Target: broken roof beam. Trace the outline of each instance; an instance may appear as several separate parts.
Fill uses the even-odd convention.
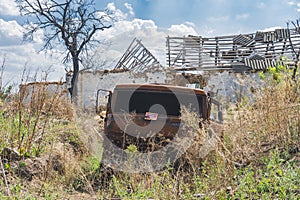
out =
[[[181,67],[179,66],[197,67],[195,66],[200,67],[202,64],[202,56],[203,54],[202,49],[202,45],[203,41],[201,36],[190,36],[190,35],[187,37],[172,37],[168,36],[166,44],[168,52],[167,53],[167,62],[169,66],[174,66]]]
[[[188,66],[200,70],[204,70],[207,68],[214,66],[216,69],[236,65],[253,54],[257,54],[265,59],[278,60],[283,56],[295,63],[297,54],[300,48],[300,32],[294,29],[275,29],[274,31],[256,32],[257,33],[224,36],[208,38],[196,37],[167,37],[167,54],[166,62],[170,66],[175,66],[181,68]],[[257,62],[253,61],[252,64],[254,68],[266,68],[265,64],[261,61]]]
[[[159,63],[157,59],[153,56],[149,50],[145,48],[145,47],[141,42],[141,41],[134,38],[130,45],[115,67],[115,69],[124,69],[134,71],[143,71],[147,68],[151,67],[153,65],[159,65]]]

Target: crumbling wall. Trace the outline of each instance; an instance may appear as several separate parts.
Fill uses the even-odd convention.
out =
[[[31,82],[33,83],[22,84],[18,87],[20,87],[20,92],[22,100],[25,106],[35,100],[34,99],[39,97],[39,95],[45,95],[45,98],[50,98],[53,96],[59,96],[61,97],[67,101],[69,97],[69,96],[66,85],[64,82]]]
[[[95,111],[97,91],[99,89],[111,90],[112,91],[117,84],[126,83],[168,83],[174,79],[175,74],[170,70],[164,69],[161,67],[155,67],[146,70],[142,72],[122,71],[107,71],[109,70],[101,71],[94,71],[84,70],[79,73],[77,79],[75,83],[75,87],[74,94],[77,98],[76,101],[78,107],[87,110]]]
[[[93,71],[85,70],[80,72],[76,81],[74,94],[77,96],[77,106],[85,110],[95,111],[97,92],[98,89],[103,89],[112,91],[117,84],[124,83],[157,83],[184,86],[189,83],[192,84],[199,83],[199,86],[207,92],[215,93],[215,98],[224,105],[231,103],[241,102],[245,96],[249,100],[251,100],[256,89],[262,84],[261,81],[256,73],[246,73],[248,74],[235,73],[228,71],[208,71],[194,74],[190,72],[181,73],[171,68],[154,67],[142,72],[122,71]],[[106,103],[105,98],[102,103]]]
[[[237,73],[229,70],[223,71],[218,70],[216,71],[188,71],[178,74],[171,84],[184,86],[187,83],[197,86],[204,90],[208,93],[209,92],[219,101],[225,106],[231,103],[240,103],[245,100],[249,101],[253,101],[255,92],[263,83],[258,74],[249,72],[247,73]]]
[[[235,73],[228,71],[222,72],[208,72],[203,76],[207,77],[207,85],[203,89],[207,92],[209,91],[215,94],[216,98],[224,105],[232,103],[240,103],[245,100],[249,101],[253,101],[256,90],[261,87],[263,83],[258,74],[256,73]]]

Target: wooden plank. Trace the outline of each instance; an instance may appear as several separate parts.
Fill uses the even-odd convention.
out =
[[[208,38],[204,38],[200,36],[184,37],[168,37],[168,47],[167,60],[169,63],[173,61],[175,65],[186,64],[186,63],[194,65],[198,67],[203,68],[214,63],[215,66],[220,66],[226,64],[232,64],[238,60],[244,59],[250,56],[254,52],[269,59],[274,59],[282,55],[292,58],[293,51],[287,39],[289,36],[293,46],[300,47],[300,36],[298,32],[286,29],[277,29],[274,31],[262,32],[260,40],[257,33],[238,35],[224,36]],[[256,63],[252,63],[255,69],[266,69],[270,64],[269,60],[264,63],[257,61]]]

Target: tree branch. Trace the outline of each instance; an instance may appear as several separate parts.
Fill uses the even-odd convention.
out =
[[[113,15],[107,11],[109,10],[102,11],[103,15],[99,16],[100,11],[94,8],[95,4],[93,0],[65,0],[61,3],[57,0],[15,0],[18,4],[21,13],[33,21],[28,22],[27,33],[24,34],[27,39],[33,39],[33,34],[40,29],[44,31],[44,42],[43,49],[52,49],[55,44],[61,44],[62,40],[67,53],[64,60],[67,61],[72,60],[73,64],[73,71],[78,71],[78,63],[80,59],[79,57],[82,51],[86,51],[92,47],[95,40],[92,39],[97,31],[102,31],[105,29],[111,28],[114,21],[110,15]],[[74,74],[73,78],[78,75]]]

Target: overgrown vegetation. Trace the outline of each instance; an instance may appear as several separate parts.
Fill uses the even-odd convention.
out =
[[[26,101],[26,96],[21,89],[17,95],[10,95],[10,100],[1,99],[0,123],[1,131],[1,176],[0,199],[108,199],[112,198],[131,199],[300,199],[300,127],[299,80],[293,79],[288,71],[283,70],[278,73],[280,80],[274,78],[273,72],[264,74],[265,84],[262,88],[257,89],[255,101],[238,103],[229,106],[225,113],[225,121],[220,131],[215,128],[217,144],[205,157],[198,159],[198,146],[203,143],[202,135],[206,132],[199,131],[197,141],[179,161],[177,168],[171,165],[159,172],[130,174],[121,172],[103,171],[99,159],[89,152],[87,147],[82,139],[87,132],[72,116],[72,108],[57,91],[54,95],[47,96],[45,92],[36,92]],[[138,151],[133,145],[127,150],[133,152]],[[95,120],[92,118],[88,119],[86,115],[84,120]]]

